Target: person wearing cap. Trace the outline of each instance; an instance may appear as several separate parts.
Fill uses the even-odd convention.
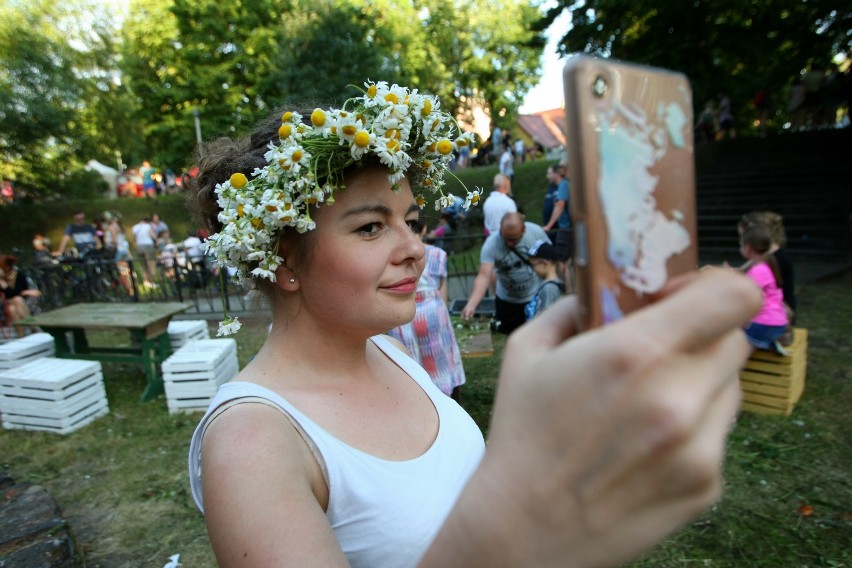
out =
[[[531,300],[525,305],[525,313],[528,320],[533,319],[558,300],[565,292],[564,282],[558,277],[557,266],[557,248],[544,240],[536,242],[529,250],[529,261],[537,275],[542,281]]]

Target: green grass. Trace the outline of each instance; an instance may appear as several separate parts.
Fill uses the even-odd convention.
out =
[[[709,566],[713,567],[848,566],[852,563],[852,453],[848,414],[852,399],[852,270],[839,277],[799,288],[800,325],[810,330],[806,391],[790,417],[741,414],[731,436],[726,461],[726,485],[723,499],[705,514],[630,566]],[[57,499],[75,539],[81,566],[161,566],[171,554],[180,553],[185,566],[210,566],[214,563],[203,522],[190,500],[186,467],[188,442],[199,415],[169,415],[163,398],[146,404],[138,401],[146,382],[142,370],[132,365],[106,364],[103,371],[111,413],[69,436],[0,429],[0,468],[20,482],[39,483]],[[495,356],[465,360],[468,382],[462,390],[462,404],[486,433],[504,342],[502,336],[494,336]],[[267,320],[248,320],[238,339],[240,365],[244,365],[264,341]],[[813,507],[813,515],[805,516],[803,506]],[[117,340],[106,336],[95,339],[106,342]],[[465,328],[459,333],[476,333]]]
[[[852,271],[833,279],[806,286],[800,291],[799,326],[809,329],[808,367],[805,393],[790,417],[741,414],[729,441],[725,467],[726,481],[723,499],[697,521],[681,531],[633,566],[678,566],[690,564],[715,567],[732,566],[778,567],[783,566],[852,566],[852,444],[848,416],[852,395]],[[807,507],[812,507],[813,515],[807,515]]]

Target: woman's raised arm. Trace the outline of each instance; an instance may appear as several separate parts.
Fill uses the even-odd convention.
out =
[[[761,305],[760,291],[745,278],[730,271],[708,270],[673,282],[658,302],[611,325],[575,337],[576,299],[568,297],[519,330],[508,341],[490,430],[487,454],[424,559],[422,566],[612,566],[640,554],[718,499],[726,436],[737,411],[739,398],[737,371],[751,351],[740,329]]]

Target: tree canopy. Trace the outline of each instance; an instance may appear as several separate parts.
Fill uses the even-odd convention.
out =
[[[559,49],[562,54],[582,52],[648,64],[684,72],[692,82],[695,104],[700,105],[724,91],[743,107],[761,89],[774,96],[776,106],[784,106],[787,89],[793,78],[812,65],[825,69],[836,54],[845,53],[848,57],[852,43],[852,6],[831,0],[765,0],[750,2],[730,0],[557,0],[541,24],[547,27],[564,9],[571,13],[572,27],[560,41]]]
[[[0,178],[14,181],[19,193],[34,197],[85,192],[91,181],[85,182],[81,167],[91,159],[116,166],[116,152],[127,146],[135,103],[117,81],[117,50],[113,39],[115,23],[102,5],[86,0],[70,3],[58,3],[42,0],[23,2],[0,0]]]
[[[357,93],[351,85],[362,88],[366,80],[387,80],[439,95],[445,107],[464,113],[475,100],[495,115],[515,115],[526,93],[537,83],[544,38],[532,25],[543,16],[538,7],[521,0],[460,0],[451,4],[440,0],[232,0],[226,3],[209,0],[141,0],[131,7],[131,17],[125,26],[122,77],[138,97],[145,143],[153,162],[185,166],[195,143],[192,115],[198,109],[204,138],[241,133],[279,105],[313,101],[336,105]]]
[[[535,25],[543,15],[537,4],[522,0],[235,0],[131,0],[126,18],[116,17],[107,0],[69,0],[60,4],[44,0],[0,0],[0,176],[13,181],[19,192],[38,197],[67,192],[71,173],[93,158],[112,166],[121,161],[134,167],[147,158],[155,167],[179,170],[190,164],[196,142],[195,115],[199,117],[203,138],[242,134],[278,105],[311,100],[332,104],[342,102],[367,80],[385,80],[439,95],[445,108],[463,114],[476,105],[509,121],[539,76],[544,37]]]
[[[544,13],[538,0],[221,0],[130,0],[127,17],[117,18],[107,0],[0,0],[0,176],[30,195],[64,194],[77,186],[74,173],[92,158],[111,165],[121,162],[136,166],[146,158],[159,168],[181,169],[189,164],[196,144],[195,115],[199,116],[203,138],[241,134],[277,106],[314,100],[327,104],[341,103],[368,79],[402,83],[441,96],[443,107],[465,118],[477,107],[510,126],[524,97],[538,80],[545,30],[563,10],[571,13],[573,25],[559,43],[562,54],[580,51],[684,71],[692,82],[696,107],[725,91],[741,109],[761,89],[774,96],[776,107],[783,107],[789,84],[806,68],[825,67],[837,54],[849,55],[852,44],[852,8],[829,0],[653,0],[550,0]]]

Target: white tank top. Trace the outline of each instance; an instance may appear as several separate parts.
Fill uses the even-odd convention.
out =
[[[287,414],[302,430],[313,450],[319,454],[319,461],[325,472],[329,490],[327,517],[345,555],[353,567],[374,568],[415,566],[433,540],[466,483],[478,465],[484,452],[484,441],[478,426],[458,404],[435,387],[425,370],[382,336],[375,336],[371,340],[422,388],[436,407],[440,421],[438,434],[432,446],[422,456],[406,461],[390,461],[378,458],[350,446],[328,433],[276,393],[253,383],[236,381],[222,385],[193,435],[189,455],[189,471],[192,494],[198,508],[203,512],[203,500],[201,488],[201,440],[212,415],[222,404],[242,398],[264,399]]]

